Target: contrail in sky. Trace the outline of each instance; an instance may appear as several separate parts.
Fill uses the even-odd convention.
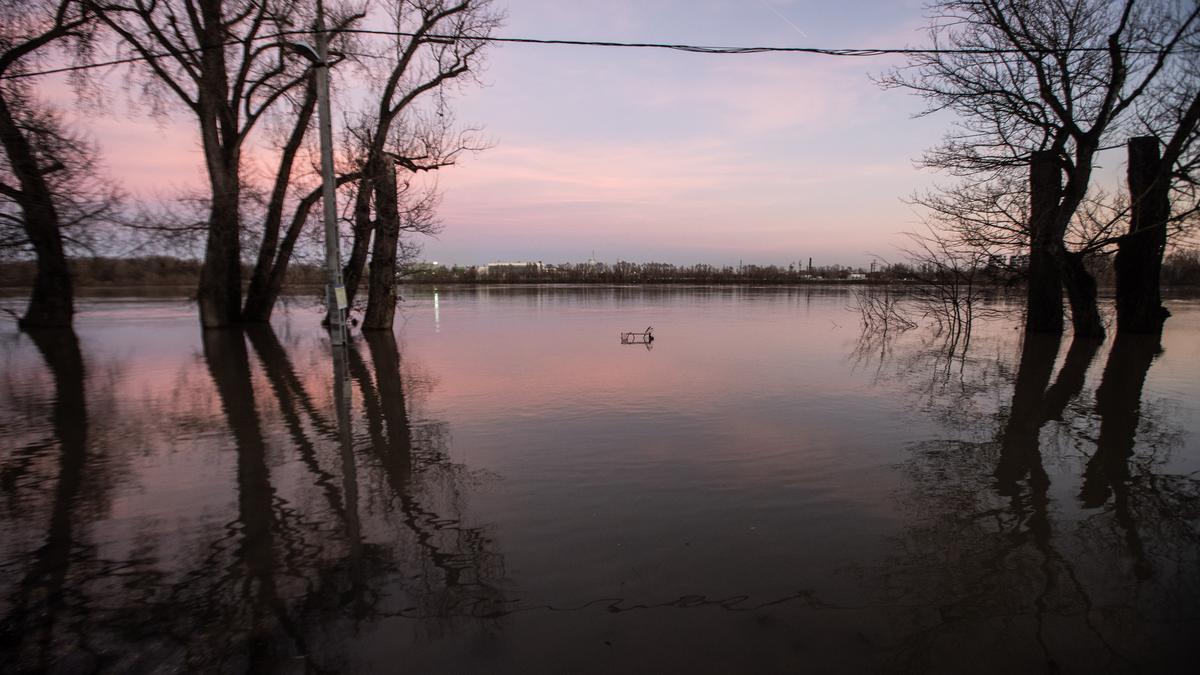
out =
[[[791,27],[804,38],[808,39],[809,37],[806,32],[801,29],[785,16],[777,10],[766,0],[760,0],[766,8]]]

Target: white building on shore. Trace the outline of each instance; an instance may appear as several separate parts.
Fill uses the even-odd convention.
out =
[[[544,270],[544,264],[540,261],[499,261],[475,267],[477,276],[486,276],[492,273],[497,273],[510,270],[514,270],[534,268],[540,273]]]

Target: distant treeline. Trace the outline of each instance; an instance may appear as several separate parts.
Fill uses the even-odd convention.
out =
[[[634,263],[622,261],[614,264],[597,262],[552,264],[530,263],[496,263],[485,266],[452,267],[415,264],[405,270],[404,281],[423,283],[660,283],[793,283],[802,281],[845,280],[852,277],[863,280],[875,274],[840,266],[798,269],[794,265],[789,267],[748,265],[719,267],[708,265],[678,266],[667,263]]]
[[[773,284],[862,281],[869,282],[917,281],[930,274],[919,266],[898,264],[874,270],[857,269],[838,265],[815,267],[745,265],[720,267],[708,265],[677,266],[669,263],[631,263],[622,261],[612,265],[604,263],[496,265],[481,267],[411,265],[403,272],[402,280],[411,283],[582,283],[615,284],[647,283],[660,284],[680,283],[697,284],[746,283]],[[201,261],[163,256],[128,258],[97,257],[72,259],[69,266],[79,287],[115,286],[144,287],[195,287],[199,280]],[[1200,286],[1200,249],[1174,251],[1165,257],[1162,268],[1162,283],[1167,286]],[[37,269],[33,261],[0,261],[0,287],[30,287]],[[295,263],[288,268],[286,284],[292,286],[321,286],[327,281],[324,266],[305,263]],[[1006,268],[980,275],[977,281],[1008,284],[1021,271]],[[1102,284],[1111,280],[1111,272],[1105,260],[1095,265],[1094,275]],[[242,278],[249,278],[251,270],[246,264]]]
[[[186,287],[193,291],[199,282],[201,261],[164,256],[148,256],[129,258],[95,257],[70,259],[68,263],[76,286],[83,287],[113,286],[148,287]],[[0,262],[0,287],[31,287],[36,273],[36,262],[30,260]],[[285,283],[289,285],[320,285],[325,283],[325,272],[322,266],[294,262],[288,269]],[[249,279],[251,270],[249,265],[243,265],[243,279]]]
[[[938,272],[929,266],[901,264],[879,266],[875,269],[851,268],[838,265],[818,267],[759,265],[727,266],[721,267],[706,265],[679,266],[668,263],[634,263],[622,261],[612,265],[598,262],[554,264],[531,263],[519,264],[504,263],[477,267],[422,264],[411,265],[404,271],[403,280],[412,283],[474,283],[497,284],[526,283],[607,283],[620,284],[643,283],[663,284],[676,283],[699,284],[745,283],[772,284],[837,282],[918,282],[938,276]],[[1162,269],[1162,283],[1173,286],[1200,286],[1200,250],[1182,250],[1166,255]],[[979,268],[979,274],[974,276],[976,282],[1009,285],[1023,277],[1024,269],[1002,266]],[[1099,258],[1089,263],[1097,280],[1106,285],[1112,284],[1111,260],[1107,258]]]
[[[1162,266],[1161,279],[1164,285],[1171,286],[1200,286],[1200,249],[1174,251],[1165,257]]]

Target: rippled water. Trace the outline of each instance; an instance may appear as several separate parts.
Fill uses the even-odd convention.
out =
[[[73,337],[19,334],[11,323],[0,325],[0,645],[5,671],[114,672],[853,672],[864,671],[995,672],[1181,670],[1191,663],[1200,610],[1200,302],[1176,300],[1161,344],[1124,338],[1099,345],[1023,337],[1013,318],[985,322],[965,346],[925,330],[862,336],[847,291],[836,289],[486,287],[408,290],[395,335],[368,335],[333,353],[314,310],[298,302],[268,330],[203,332],[186,301],[115,299],[85,301]],[[652,325],[653,345],[621,345],[616,335]]]

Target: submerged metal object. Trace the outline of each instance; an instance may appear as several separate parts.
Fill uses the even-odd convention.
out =
[[[652,343],[654,339],[652,326],[648,326],[644,332],[624,332],[620,333],[620,340],[622,344],[648,344]]]

